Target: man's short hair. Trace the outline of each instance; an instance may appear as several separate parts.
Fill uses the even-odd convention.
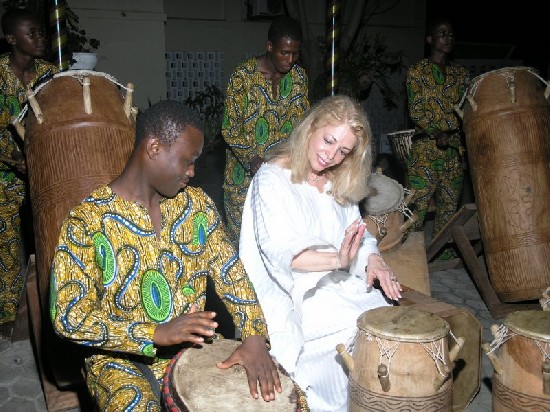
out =
[[[296,41],[302,41],[303,35],[302,30],[298,21],[294,19],[289,16],[280,16],[275,19],[271,24],[268,31],[268,40],[275,44],[279,41],[284,38],[289,38]]]
[[[1,24],[2,29],[4,36],[9,35],[13,35],[16,30],[18,25],[23,21],[31,19],[38,19],[35,15],[29,11],[25,9],[10,9],[2,15]]]
[[[172,144],[186,128],[187,126],[191,126],[204,133],[203,121],[197,112],[182,102],[171,100],[162,100],[142,112],[138,114],[136,122],[136,137],[134,147],[138,147],[147,137],[152,136],[156,137],[162,142],[166,144]]]

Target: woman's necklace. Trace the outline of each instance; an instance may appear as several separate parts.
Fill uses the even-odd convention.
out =
[[[307,179],[308,182],[317,182],[324,178],[324,175],[314,175],[314,177],[308,176]]]

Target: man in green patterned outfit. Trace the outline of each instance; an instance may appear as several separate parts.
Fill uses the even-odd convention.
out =
[[[269,28],[265,54],[251,58],[239,64],[231,76],[227,86],[222,134],[228,146],[223,187],[224,191],[224,206],[229,236],[234,246],[238,248],[243,206],[252,177],[263,163],[265,155],[270,149],[288,137],[294,126],[309,107],[308,94],[308,80],[304,69],[297,64],[300,55],[302,32],[298,21],[286,16],[281,16],[273,21]]]
[[[122,174],[108,185],[98,188],[69,213],[62,226],[51,269],[50,311],[55,330],[61,336],[88,347],[94,354],[86,359],[86,376],[88,388],[100,411],[120,411],[124,410],[159,411],[161,381],[174,349],[186,344],[200,344],[213,335],[217,324],[214,312],[204,311],[207,277],[211,277],[218,293],[241,330],[243,342],[228,359],[217,365],[224,369],[239,363],[246,369],[251,395],[259,398],[258,382],[264,401],[272,400],[282,389],[276,367],[268,352],[266,323],[255,293],[240,260],[228,239],[214,203],[201,189],[187,186],[189,178],[194,176],[194,163],[204,147],[201,117],[182,103],[162,100],[137,116],[135,149]]]
[[[461,154],[463,149],[460,119],[454,109],[460,102],[466,91],[469,79],[465,68],[455,64],[449,60],[454,41],[453,25],[446,19],[438,18],[429,25],[426,40],[430,47],[430,55],[410,67],[407,74],[408,105],[410,117],[415,126],[415,130],[408,160],[408,183],[410,188],[416,191],[413,199],[418,217],[414,230],[422,230],[431,199],[435,196],[436,209],[433,235],[437,235],[457,210],[463,184],[463,172]],[[452,257],[453,251],[447,250],[438,258],[443,259]]]
[[[58,71],[57,67],[39,57],[43,57],[46,49],[46,41],[37,18],[28,11],[21,9],[12,9],[2,15],[2,28],[6,41],[11,46],[11,52],[0,56],[0,322],[7,330],[9,323],[14,321],[24,284],[24,278],[21,273],[21,250],[22,240],[20,226],[20,211],[25,195],[25,184],[23,180],[26,166],[22,150],[22,141],[12,133],[16,132],[11,125],[11,118],[20,114],[22,104],[27,100],[25,92],[27,88],[33,88],[39,80]]]

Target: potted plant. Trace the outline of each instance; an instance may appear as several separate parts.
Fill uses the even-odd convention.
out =
[[[69,63],[71,69],[84,69],[93,70],[97,62],[97,54],[94,52],[100,47],[100,41],[97,39],[88,37],[85,30],[80,27],[80,21],[78,15],[65,3],[66,14],[67,18],[68,43]]]
[[[355,40],[348,51],[341,57],[337,71],[339,83],[338,92],[363,100],[367,99],[373,86],[378,87],[383,96],[386,108],[395,108],[397,95],[389,83],[390,74],[398,72],[404,68],[403,59],[404,55],[403,51],[389,51],[385,37],[379,33],[369,34],[362,32]],[[314,99],[322,98],[325,94],[328,74],[324,73],[317,78],[313,87]],[[328,56],[328,46],[324,38],[320,38],[320,47],[324,56]]]
[[[204,122],[205,136],[204,147],[203,152],[209,152],[215,150],[219,144],[223,141],[221,130],[224,111],[224,93],[215,85],[205,87],[204,91],[196,92],[185,100],[185,104],[197,111],[200,115]]]

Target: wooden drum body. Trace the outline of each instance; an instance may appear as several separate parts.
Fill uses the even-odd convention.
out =
[[[494,325],[492,329],[495,339],[490,345],[484,344],[483,347],[493,364],[495,370],[492,381],[493,407],[493,412],[515,412],[522,411],[527,412],[550,411],[550,311],[519,311],[508,315],[503,325],[498,326]]]
[[[481,235],[491,283],[501,301],[510,302],[538,299],[542,290],[550,285],[550,165],[550,106],[542,83],[533,69],[521,67],[509,67],[489,72],[475,78],[467,93],[463,117],[469,161],[478,211]]]
[[[407,129],[386,134],[392,148],[394,155],[398,160],[403,170],[407,170],[407,161],[412,143],[412,136],[414,135],[415,129]]]
[[[458,412],[465,410],[475,397],[480,389],[481,377],[481,359],[482,353],[481,346],[482,326],[478,319],[468,310],[461,307],[457,307],[414,290],[403,288],[402,294],[403,298],[399,300],[399,305],[406,306],[431,312],[440,317],[448,323],[452,332],[463,339],[461,347],[455,360],[453,369],[452,410]],[[448,341],[450,353],[454,353],[457,343],[452,339]]]
[[[398,306],[373,309],[362,314],[358,320],[359,331],[354,344],[349,377],[349,411],[439,411],[452,411],[452,377],[451,356],[448,350],[447,337],[450,331],[448,323],[435,314],[422,310]],[[349,354],[340,350],[349,364]]]
[[[238,412],[266,412],[270,411],[285,412],[306,412],[299,405],[297,392],[291,379],[282,373],[279,373],[283,390],[280,394],[276,393],[274,401],[266,402],[262,399],[253,399],[250,393],[245,369],[241,365],[226,369],[219,369],[215,364],[228,358],[241,342],[228,339],[216,339],[210,344],[205,344],[201,347],[195,346],[180,351],[177,356],[172,359],[164,375],[162,393],[163,403],[167,411],[175,412],[231,411]]]
[[[120,174],[133,148],[135,129],[134,117],[129,113],[129,91],[125,102],[114,79],[100,72],[70,71],[57,74],[48,82],[35,90],[29,98],[33,111],[28,115],[25,131],[25,150],[27,162],[36,241],[36,254],[39,290],[42,298],[46,297],[49,285],[49,271],[61,225],[70,210],[78,204],[97,187],[108,183]],[[47,302],[42,302],[43,312],[47,307]]]

